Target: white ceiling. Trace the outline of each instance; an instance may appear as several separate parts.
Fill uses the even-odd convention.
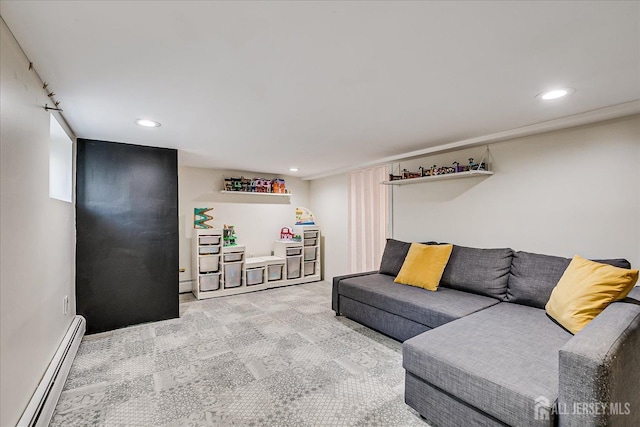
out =
[[[49,83],[64,109],[64,116],[78,137],[180,149],[181,165],[258,171],[307,177],[403,153],[490,134],[640,99],[640,2],[505,2],[362,2],[52,1],[1,1],[0,13],[42,78]],[[565,85],[577,90],[566,99],[546,103],[534,98],[540,92]],[[149,118],[163,123],[159,129],[145,129],[134,125],[135,118]],[[287,172],[292,165],[301,168],[299,173]]]

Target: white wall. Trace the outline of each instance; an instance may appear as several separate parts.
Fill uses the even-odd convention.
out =
[[[74,313],[74,254],[75,236],[73,204],[49,198],[49,149],[50,115],[42,107],[48,100],[42,89],[42,84],[33,71],[28,70],[29,63],[4,23],[0,18],[0,159],[1,169],[0,192],[1,205],[0,220],[1,227],[0,268],[0,426],[15,425],[31,397],[66,331]],[[63,316],[63,297],[70,296],[71,305],[69,314]]]
[[[495,174],[491,177],[432,182],[393,187],[393,215],[394,237],[401,240],[436,240],[477,247],[509,247],[519,250],[571,257],[576,253],[589,258],[620,257],[628,258],[636,269],[640,264],[640,115],[626,118],[494,144],[490,146]],[[403,163],[401,167],[416,170],[419,165],[448,164],[457,159],[461,163],[471,156],[478,160],[483,147]]]
[[[341,174],[310,181],[310,207],[322,228],[323,244],[323,258],[324,280],[331,281],[332,277],[348,273],[348,174]]]
[[[236,177],[243,176],[249,178],[263,176],[270,179],[273,175],[244,171],[231,171],[201,168],[179,167],[178,176],[179,187],[180,267],[186,270],[180,274],[180,281],[192,280],[191,265],[191,240],[193,225],[193,211],[195,207],[214,207],[210,214],[214,217],[213,224],[215,228],[222,228],[224,224],[234,225],[238,238],[237,243],[246,246],[246,257],[271,255],[274,240],[279,239],[281,227],[293,226],[295,222],[295,207],[309,207],[309,182],[290,176],[279,176],[286,180],[286,188],[292,193],[292,197],[227,194],[221,194],[224,177]]]

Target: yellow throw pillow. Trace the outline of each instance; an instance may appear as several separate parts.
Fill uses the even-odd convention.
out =
[[[412,243],[407,254],[403,264],[394,282],[397,283],[420,287],[433,291],[437,290],[439,283],[452,251],[453,245],[426,245],[418,243]]]
[[[545,307],[546,313],[574,335],[581,330],[613,301],[624,298],[631,291],[638,279],[638,270],[620,268],[588,260],[576,255],[572,260],[554,289]]]

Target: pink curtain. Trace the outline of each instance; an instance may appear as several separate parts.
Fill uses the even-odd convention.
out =
[[[349,251],[349,270],[353,273],[374,270],[378,270],[385,244],[387,224],[388,202],[388,193],[386,185],[380,183],[388,178],[387,166],[382,166],[355,171],[349,173],[349,225],[348,229],[349,235],[348,243]]]

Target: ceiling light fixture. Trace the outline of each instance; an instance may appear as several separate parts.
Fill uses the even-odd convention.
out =
[[[138,119],[134,122],[140,126],[152,128],[155,127],[159,127],[162,125],[158,122],[146,119]]]
[[[294,172],[295,172],[299,171],[299,169],[295,167],[291,167],[289,170],[289,171]]]
[[[535,97],[545,100],[553,100],[561,98],[571,93],[575,92],[575,89],[569,88],[559,88],[561,89],[556,89],[541,93]]]

